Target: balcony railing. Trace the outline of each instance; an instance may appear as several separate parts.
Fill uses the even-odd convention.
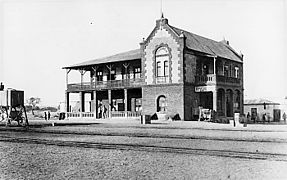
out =
[[[223,83],[240,84],[240,79],[232,77],[228,77],[219,75],[212,74],[208,74],[206,75],[196,76],[196,84],[200,85],[202,84]]]
[[[117,88],[134,87],[138,87],[142,86],[143,82],[143,79],[141,78],[137,78],[139,79],[128,79],[118,80],[102,81],[90,82],[76,83],[72,84],[68,84],[68,90],[71,91],[91,90],[96,89],[106,89]]]
[[[206,75],[196,76],[196,84],[205,84],[216,83],[216,75],[214,74],[210,74]]]

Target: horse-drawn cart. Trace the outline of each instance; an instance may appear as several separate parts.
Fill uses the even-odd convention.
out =
[[[0,121],[5,121],[7,125],[11,125],[12,120],[13,121],[17,121],[19,126],[28,126],[28,120],[25,107],[24,104],[24,91],[17,90],[11,89],[7,89],[5,90],[0,88]]]

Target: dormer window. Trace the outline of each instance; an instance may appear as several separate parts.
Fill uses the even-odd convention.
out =
[[[156,52],[155,56],[156,64],[156,77],[157,83],[167,83],[169,78],[169,52],[167,48],[165,47],[160,47]]]

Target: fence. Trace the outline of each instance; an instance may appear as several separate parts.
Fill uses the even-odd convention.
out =
[[[112,111],[111,114],[111,118],[132,118],[139,117],[141,116],[141,112],[122,111]],[[94,112],[67,112],[66,114],[67,118],[95,118],[95,116]]]

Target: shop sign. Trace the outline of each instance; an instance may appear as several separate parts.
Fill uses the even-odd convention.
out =
[[[215,91],[215,87],[213,86],[198,86],[196,87],[195,88],[195,92],[210,92]]]

